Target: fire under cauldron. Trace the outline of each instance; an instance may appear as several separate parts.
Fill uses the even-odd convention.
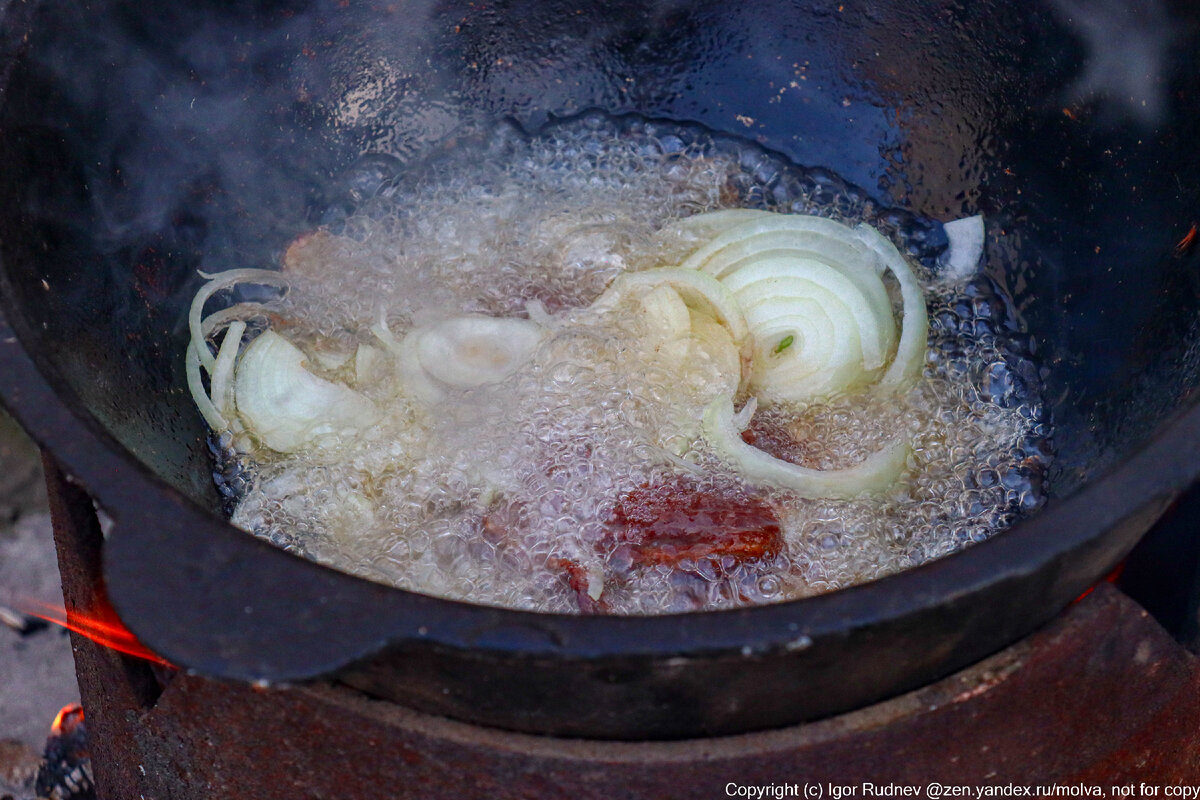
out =
[[[74,4],[10,3],[4,22],[0,124],[0,298],[13,335],[0,336],[4,402],[115,523],[103,544],[106,591],[127,625],[156,653],[202,675],[266,684],[328,677],[412,709],[498,728],[559,736],[635,740],[723,735],[774,728],[857,708],[941,678],[1018,640],[1051,619],[1115,565],[1200,471],[1200,247],[1193,247],[1200,200],[1195,9],[1163,3],[981,2],[910,0],[868,3],[329,3]],[[342,200],[331,189],[363,153],[382,147],[401,153],[450,138],[465,116],[512,119],[525,130],[588,108],[691,122],[749,137],[799,164],[826,167],[886,204],[942,221],[981,211],[996,232],[989,261],[1014,270],[994,277],[1010,286],[1045,368],[1056,453],[1046,506],[1016,528],[958,554],[870,584],[803,601],[740,610],[653,618],[552,616],[475,606],[383,587],[296,558],[233,528],[221,517],[201,420],[187,392],[182,360],[186,311],[204,270],[277,263],[279,250]]]

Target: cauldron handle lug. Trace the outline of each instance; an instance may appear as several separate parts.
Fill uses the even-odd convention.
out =
[[[299,680],[331,672],[392,642],[420,638],[421,605],[435,601],[365,581],[304,561],[234,528],[166,484],[112,438],[92,416],[71,410],[82,406],[66,387],[53,388],[22,346],[13,328],[0,314],[0,375],[5,375],[4,405],[71,482],[80,486],[115,522],[102,545],[103,575],[108,597],[124,624],[147,646],[171,662],[209,675],[263,682]]]

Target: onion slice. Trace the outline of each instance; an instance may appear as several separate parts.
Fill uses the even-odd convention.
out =
[[[355,435],[377,422],[381,415],[372,401],[346,386],[319,378],[304,368],[305,353],[281,336],[269,330],[262,333],[245,348],[237,366],[234,390],[237,412],[250,434],[270,449],[285,453],[295,452],[309,445],[321,447],[334,445],[341,439]]]
[[[419,338],[410,334],[397,344],[395,348],[399,373],[406,392],[427,405],[434,406],[444,399],[446,392],[445,388],[432,378],[422,365],[419,353]]]
[[[818,470],[799,466],[776,458],[746,443],[741,437],[742,419],[735,414],[732,397],[724,396],[713,401],[705,410],[702,427],[706,439],[722,458],[733,466],[749,481],[790,491],[805,499],[831,498],[848,499],[867,493],[879,493],[891,487],[905,468],[910,448],[909,443],[899,440],[875,453],[856,466],[842,469]]]
[[[650,348],[675,359],[698,356],[714,363],[722,377],[715,389],[740,391],[749,375],[753,354],[749,327],[738,300],[729,289],[713,277],[695,270],[664,267],[636,272],[627,272],[617,276],[602,295],[588,308],[589,313],[606,312],[633,295],[639,303],[650,329]]]
[[[906,260],[893,243],[872,227],[863,223],[854,229],[859,239],[877,253],[888,270],[892,272],[900,287],[903,311],[900,340],[892,363],[877,383],[881,387],[900,390],[908,387],[918,379],[924,367],[928,333],[928,318],[923,291],[916,276]]]
[[[865,223],[855,229],[834,220],[813,216],[730,210],[688,217],[669,226],[672,231],[711,236],[680,263],[680,269],[708,273],[732,291],[747,320],[753,341],[754,371],[748,388],[767,401],[807,402],[858,389],[874,383],[890,391],[900,391],[920,375],[928,332],[923,292],[907,261],[891,242]],[[883,277],[891,271],[900,290],[902,310],[898,327]]]
[[[400,376],[408,392],[429,405],[437,404],[452,389],[464,390],[501,382],[528,362],[545,335],[545,328],[532,320],[469,314],[441,320],[413,329],[398,344],[385,328],[375,333],[397,354]]]
[[[809,469],[775,458],[740,438],[758,401],[805,403],[872,386],[898,393],[918,378],[924,363],[928,324],[923,291],[910,265],[891,241],[865,223],[855,229],[834,220],[810,216],[732,210],[700,215],[673,223],[663,233],[687,241],[705,239],[678,267],[714,277],[731,292],[745,319],[754,351],[748,388],[756,396],[736,415],[731,392],[708,404],[701,425],[704,437],[718,454],[752,482],[788,490],[806,498],[848,498],[889,488],[905,468],[911,446],[900,438],[853,467],[833,470]],[[899,289],[901,307],[899,325],[884,277],[890,271]]]
[[[675,220],[665,227],[662,233],[688,236],[698,239],[711,240],[730,229],[756,220],[778,216],[774,213],[761,210],[734,208],[702,213]]]
[[[238,353],[247,325],[239,319],[231,322],[220,347],[210,378],[211,396],[215,405],[226,415],[233,413],[234,402],[231,383],[234,375],[234,368]]]
[[[814,256],[831,263],[842,263],[862,258],[861,245],[856,242],[849,227],[834,220],[810,215],[798,215],[767,212],[751,212],[738,223],[727,227],[696,251],[680,267],[691,269],[703,269],[711,273],[719,272],[717,265],[748,254],[744,249],[769,234],[783,234],[777,240],[787,241],[790,248],[807,250]]]
[[[699,357],[707,359],[716,365],[716,372],[725,380],[718,390],[736,394],[742,383],[743,372],[748,372],[744,366],[742,357],[727,328],[703,312],[690,311],[690,336],[699,353]]]
[[[656,287],[639,299],[645,315],[658,339],[665,342],[689,336],[692,326],[691,312],[679,293],[669,286],[664,284]]]
[[[213,432],[221,432],[229,429],[229,422],[213,403],[209,394],[203,385],[201,371],[201,360],[194,342],[189,341],[185,355],[185,363],[187,382],[190,393],[200,412]]]
[[[543,337],[543,327],[527,319],[490,317],[483,315],[465,315],[451,318],[411,332],[409,336],[415,338],[417,358],[424,371],[433,378],[451,387],[464,389],[501,382],[527,361]]]
[[[837,268],[814,260],[784,256],[770,256],[758,260],[731,275],[722,282],[735,293],[745,312],[755,304],[768,300],[811,299],[828,309],[831,317],[836,314],[843,321],[845,332],[854,335],[858,341],[856,359],[862,371],[874,370],[882,366],[888,356],[895,329],[889,306],[883,315],[853,281]]]
[[[966,280],[974,276],[978,270],[983,253],[985,242],[985,229],[983,217],[978,215],[945,223],[943,227],[948,240],[948,248],[939,260],[939,264],[945,271],[944,277],[950,281]]]
[[[719,281],[706,274],[689,269],[667,267],[637,272],[627,272],[617,276],[606,290],[590,307],[594,310],[604,310],[615,305],[632,290],[640,288],[644,290],[664,285],[672,288],[678,293],[688,307],[705,311],[728,329],[734,342],[740,346],[749,333],[744,316],[738,303],[732,292]]]
[[[206,331],[203,322],[203,308],[208,299],[221,290],[242,283],[251,283],[282,288],[286,290],[290,285],[288,278],[279,272],[256,269],[235,269],[215,274],[199,273],[209,281],[199,289],[189,309],[189,329],[200,363],[205,369],[210,371],[214,368],[216,357],[210,352],[206,343],[206,337],[212,330]]]

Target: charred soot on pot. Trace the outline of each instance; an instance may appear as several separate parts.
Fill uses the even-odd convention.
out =
[[[431,3],[79,4],[48,2],[9,5],[4,23],[0,133],[0,299],[13,336],[0,343],[6,402],[117,522],[105,546],[108,591],[129,627],[166,658],[202,672],[246,680],[296,680],[325,674],[414,707],[485,724],[547,733],[614,738],[677,737],[768,728],[849,709],[942,676],[1029,633],[1106,572],[1200,469],[1200,416],[1193,393],[1200,380],[1200,209],[1195,11],[1167,1],[964,5],[946,0],[870,3]],[[289,244],[313,229],[337,230],[414,171],[470,154],[498,160],[496,126],[525,138],[592,118],[616,127],[645,123],[740,142],[748,194],[738,203],[766,209],[795,189],[818,205],[873,219],[932,270],[948,246],[942,223],[982,213],[986,221],[985,271],[932,323],[941,330],[1011,325],[1029,348],[963,378],[1000,397],[1040,384],[1039,422],[1054,432],[1027,443],[1045,505],[1004,534],[910,571],[827,595],[752,608],[674,616],[587,618],[513,611],[421,596],[335,572],[257,541],[226,523],[203,418],[195,412],[184,369],[188,307],[207,274],[242,267],[275,269]]]

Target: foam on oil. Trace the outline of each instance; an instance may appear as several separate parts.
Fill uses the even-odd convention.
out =
[[[696,427],[718,367],[695,353],[646,354],[640,316],[629,310],[553,328],[528,364],[501,383],[454,393],[433,409],[409,397],[391,361],[383,358],[358,388],[388,410],[384,421],[344,447],[283,456],[265,449],[242,457],[222,450],[218,483],[237,499],[233,522],[293,551],[368,578],[435,595],[541,611],[577,612],[579,599],[562,564],[578,565],[613,613],[654,613],[778,601],[836,589],[895,572],[989,537],[1040,505],[1049,438],[1038,374],[1002,293],[985,278],[949,289],[932,280],[933,223],[880,208],[826,172],[801,169],[749,143],[712,135],[698,128],[592,114],[526,137],[504,127],[444,152],[424,167],[381,180],[371,200],[290,249],[284,264],[295,285],[272,309],[277,330],[309,353],[309,368],[329,378],[353,381],[356,347],[379,344],[370,330],[382,320],[397,337],[425,321],[465,312],[525,317],[530,299],[559,315],[588,306],[620,272],[674,264],[682,258],[655,235],[671,219],[739,205],[875,224],[926,262],[913,264],[926,285],[931,327],[925,376],[905,398],[856,395],[809,406],[760,410],[753,429],[806,467],[829,468],[854,464],[905,431],[914,444],[908,471],[889,494],[846,501],[801,500],[783,491],[746,487],[771,505],[783,527],[783,551],[745,563],[725,555],[666,566],[630,566],[605,528],[621,498],[641,487],[686,479],[700,489],[737,487],[741,480],[704,444]]]

